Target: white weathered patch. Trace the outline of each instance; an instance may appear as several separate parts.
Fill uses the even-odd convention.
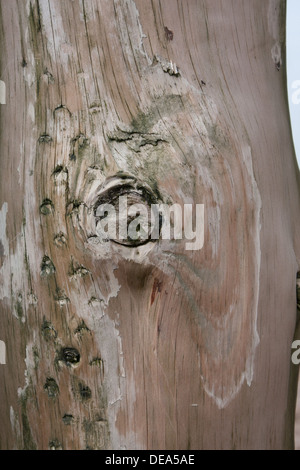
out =
[[[241,373],[239,378],[236,383],[231,383],[222,389],[222,393],[220,393],[220,388],[208,383],[206,377],[201,374],[204,389],[208,395],[212,398],[220,409],[225,408],[238,394],[244,382],[250,387],[253,379],[254,369],[254,362],[256,349],[260,341],[257,329],[258,303],[259,299],[259,281],[261,261],[260,235],[261,225],[260,219],[261,203],[261,198],[255,178],[253,169],[251,149],[248,145],[242,148],[243,165],[245,166],[249,181],[248,189],[249,193],[248,197],[254,202],[255,210],[252,212],[253,216],[253,250],[251,254],[255,268],[251,281],[252,289],[252,300],[253,298],[251,317],[252,323],[251,333],[251,345],[245,363],[245,369]],[[227,322],[223,326],[227,331],[228,322],[236,306],[231,305],[228,311],[221,320]],[[198,354],[199,367],[202,371],[200,356]],[[221,343],[222,339],[222,333],[217,342]]]
[[[21,185],[23,177],[22,172],[23,174],[22,167],[22,158],[18,166],[17,171],[19,176],[18,177],[18,181],[19,185]],[[20,149],[21,150],[20,153],[22,156],[22,150]]]
[[[4,81],[0,80],[0,104],[6,104],[6,85]]]
[[[261,262],[261,254],[260,239],[261,223],[260,216],[262,204],[261,198],[254,174],[251,147],[247,145],[242,149],[243,153],[243,160],[246,166],[251,183],[252,193],[252,197],[255,202],[256,207],[254,225],[254,243],[255,249],[253,255],[256,261],[255,264],[256,269],[255,272],[253,286],[253,307],[254,311],[253,320],[254,324],[252,350],[247,361],[245,378],[249,387],[252,381],[253,377],[254,356],[256,348],[260,341],[257,329],[258,303],[259,301],[259,290],[260,282],[259,282]]]
[[[6,257],[9,253],[9,244],[8,239],[6,233],[6,218],[8,210],[8,206],[7,202],[4,202],[0,211],[0,241],[2,245],[3,255],[3,257]]]
[[[26,355],[24,360],[26,365],[26,368],[24,374],[25,380],[25,384],[23,388],[21,387],[18,388],[18,396],[19,398],[23,397],[26,392],[27,389],[30,384],[30,377],[33,372],[35,367],[34,354],[33,352],[34,344],[35,343],[31,342],[26,345]]]
[[[115,0],[115,6],[120,24],[119,33],[121,37],[122,45],[126,52],[129,59],[131,57],[133,70],[136,66],[134,62],[132,52],[139,53],[136,55],[144,57],[150,66],[152,61],[144,49],[143,40],[145,37],[139,17],[139,12],[134,0]],[[132,44],[134,44],[135,50],[132,50]],[[128,32],[130,29],[130,39]],[[132,26],[129,30],[128,25]],[[138,60],[141,58],[138,56]]]
[[[210,388],[208,387],[206,383],[205,378],[202,374],[200,375],[204,385],[204,389],[208,396],[210,396],[216,404],[219,409],[223,409],[236,397],[240,390],[244,382],[246,377],[246,373],[243,373],[239,381],[236,385],[231,391],[230,394],[226,395],[223,397],[218,396],[218,392],[215,391],[214,387]],[[199,360],[199,367],[201,367],[200,362]]]
[[[126,392],[128,389],[128,379],[125,372],[126,366],[124,362],[122,342],[116,323],[106,315],[100,316],[98,311],[92,312],[92,317],[94,324],[93,330],[97,332],[96,339],[104,364],[104,368],[109,371],[104,380],[104,385],[106,393],[109,398],[107,409],[107,415],[110,432],[110,443],[112,449],[138,448],[137,446],[135,433],[131,433],[125,437],[120,432],[117,425],[118,415],[122,407],[123,402],[127,396],[126,404],[130,396],[131,408],[135,400],[135,396],[134,383],[131,384],[131,391],[129,396]],[[88,321],[91,322],[91,308],[88,315]]]
[[[36,82],[36,71],[35,66],[36,58],[33,53],[32,48],[28,47],[26,49],[26,60],[27,66],[23,68],[23,76],[26,84],[31,88]],[[30,44],[31,42],[29,25],[29,21],[23,23],[24,30],[23,34],[25,39],[25,44]],[[26,9],[27,17],[29,17],[32,4],[31,0],[26,0]]]
[[[271,53],[272,59],[278,69],[279,69],[282,64],[281,46],[277,41],[272,48],[271,51]]]
[[[28,105],[28,109],[27,112],[28,116],[32,122],[33,124],[35,121],[35,109],[33,103],[29,103]]]
[[[37,297],[32,293],[29,293],[27,296],[28,303],[29,305],[33,305],[33,306],[37,305],[38,301]]]
[[[8,210],[8,204],[4,203],[0,212],[0,239],[2,246],[3,256],[4,260],[0,270],[0,300],[7,299],[11,299],[13,292],[13,301],[18,303],[18,293],[24,292],[25,284],[24,274],[25,270],[24,261],[24,251],[22,233],[18,234],[16,238],[13,242],[15,242],[15,249],[14,253],[10,253],[10,242],[7,237],[6,232],[6,218]],[[17,314],[15,308],[13,308],[12,312],[16,317],[20,319]]]
[[[279,69],[282,64],[282,44],[284,40],[284,33],[282,27],[280,16],[282,9],[282,4],[281,0],[269,0],[268,11],[268,29],[269,33],[275,42],[271,50],[272,59],[278,69]]]
[[[8,253],[0,270],[0,300],[6,299],[12,299],[13,303],[12,314],[24,323],[25,319],[24,312],[21,317],[18,314],[16,306],[18,305],[24,309],[25,304],[23,303],[22,292],[26,291],[27,287],[27,283],[26,276],[23,275],[26,270],[24,260],[24,246],[22,232],[16,238],[15,253]]]
[[[5,365],[6,363],[6,347],[5,342],[1,340],[0,343],[0,364]]]
[[[10,406],[10,420],[11,426],[13,433],[17,440],[18,442],[21,438],[21,429],[18,417],[15,412],[12,406]]]

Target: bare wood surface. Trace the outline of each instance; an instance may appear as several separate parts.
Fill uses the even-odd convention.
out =
[[[52,449],[292,449],[297,370],[291,367],[291,348],[296,326],[296,276],[299,264],[299,181],[291,135],[285,86],[284,2],[275,0],[190,0],[186,1],[164,0],[64,0],[1,1],[1,76],[7,86],[7,105],[1,105],[0,267],[1,337],[7,348],[7,365],[0,368],[0,448]],[[165,241],[135,248],[99,243],[95,234],[93,208],[103,184],[120,172],[127,173],[149,187],[163,203],[201,203],[205,205],[205,241],[201,251],[186,251],[185,240]]]

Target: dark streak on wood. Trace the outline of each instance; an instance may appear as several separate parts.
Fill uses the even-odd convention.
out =
[[[157,293],[160,293],[162,288],[162,282],[155,278],[153,284],[151,296],[151,305],[153,304]]]
[[[166,38],[168,41],[172,41],[174,36],[173,31],[169,30],[167,26],[165,26],[164,29]]]

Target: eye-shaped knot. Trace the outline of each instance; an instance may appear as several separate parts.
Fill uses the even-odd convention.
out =
[[[93,209],[96,222],[97,235],[103,240],[110,241],[129,247],[136,247],[158,239],[161,225],[161,217],[159,210],[158,198],[150,188],[133,177],[127,175],[122,177],[114,177],[109,180],[105,186],[104,190],[100,193]]]
[[[80,359],[80,354],[77,349],[67,347],[62,350],[62,358],[67,365],[75,365],[79,363]]]

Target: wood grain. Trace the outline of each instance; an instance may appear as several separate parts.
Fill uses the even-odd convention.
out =
[[[296,275],[299,268],[299,178],[292,142],[285,85],[285,1],[234,0],[164,0],[49,0],[1,1],[1,77],[7,88],[6,105],[1,105],[0,268],[0,334],[7,347],[7,365],[0,368],[1,449],[292,449],[297,369],[291,367],[291,348],[296,326]],[[205,204],[204,247],[197,251],[186,251],[186,240],[162,240],[136,247],[101,242],[97,236],[93,209],[104,187],[126,174],[153,192],[161,204]]]

